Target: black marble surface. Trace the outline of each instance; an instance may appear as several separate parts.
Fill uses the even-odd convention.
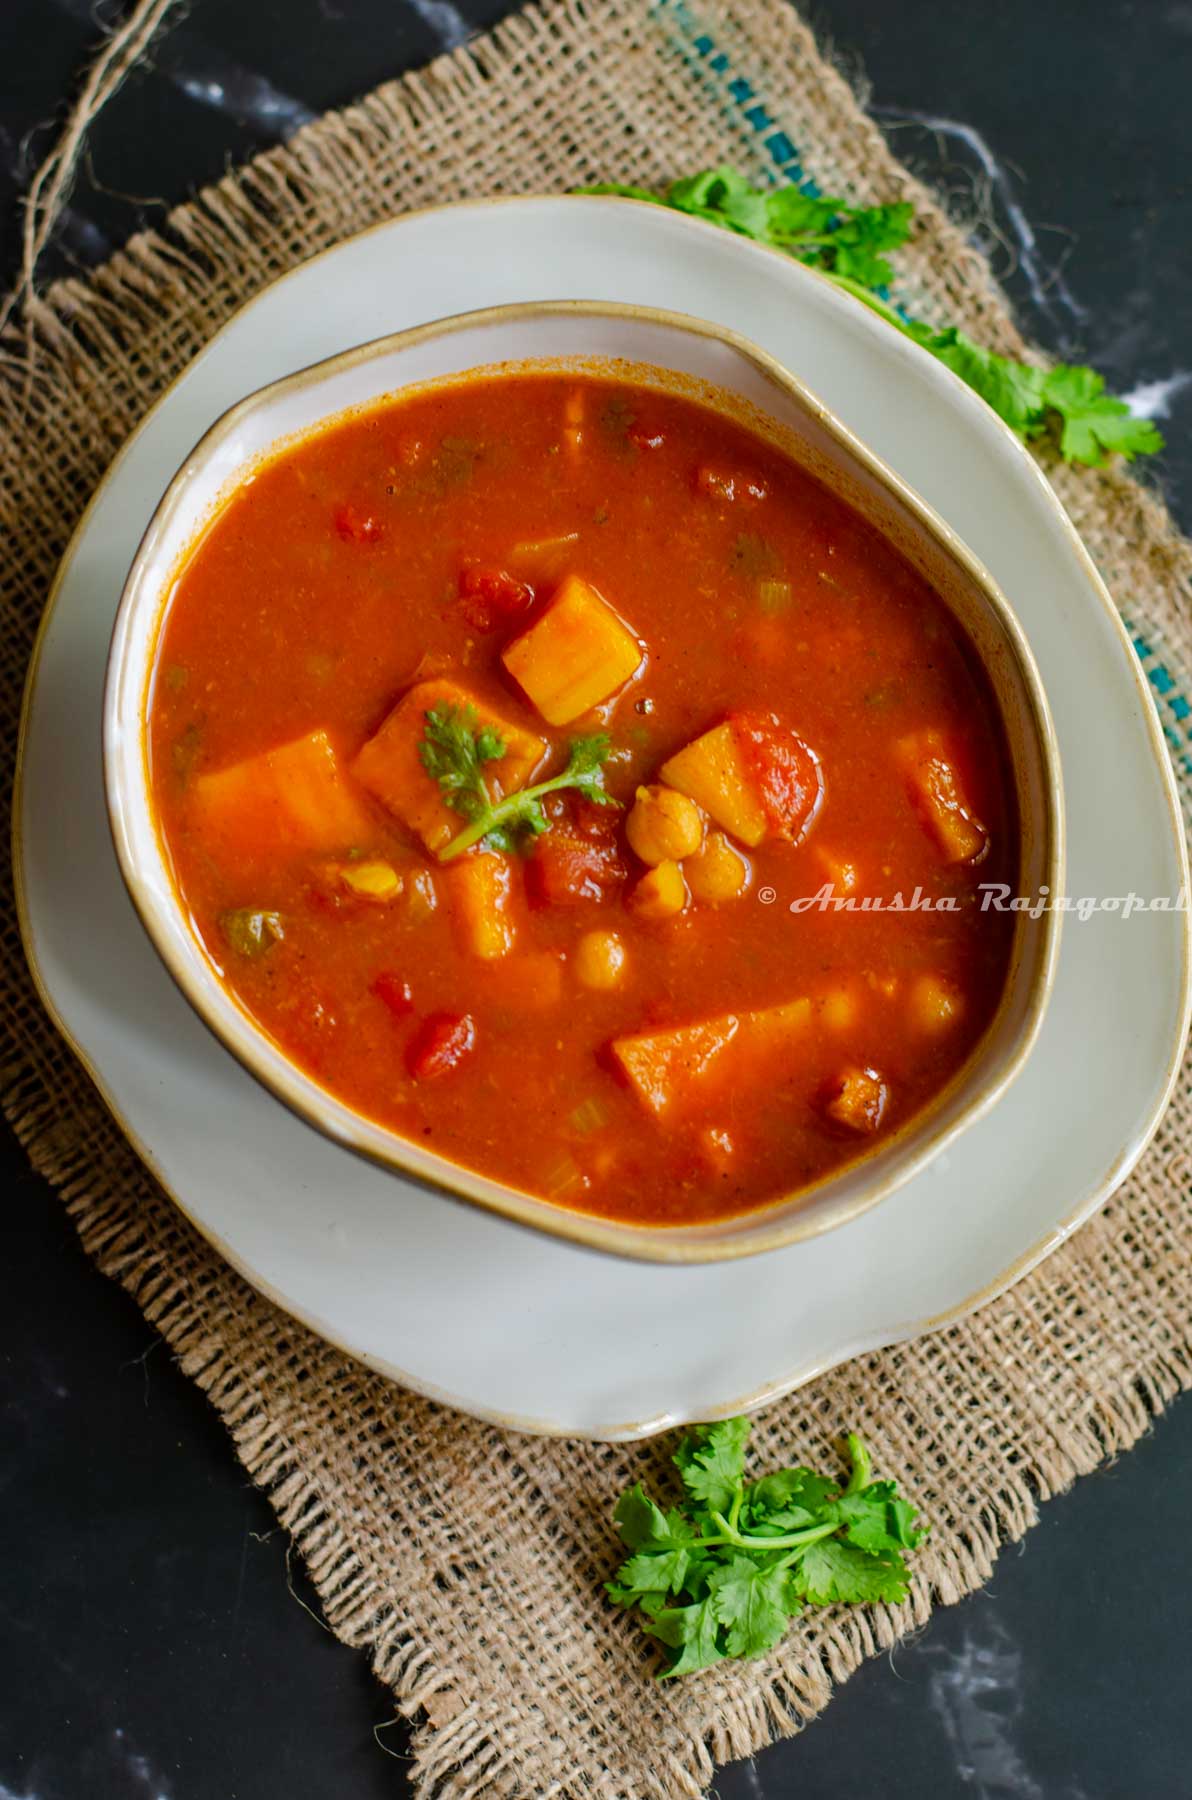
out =
[[[86,1264],[61,1206],[4,1136],[0,1159],[7,1182],[0,1299],[0,1800],[391,1800],[406,1793],[403,1731],[363,1658],[338,1645],[307,1610],[315,1601],[264,1500],[249,1487],[220,1424],[124,1295]],[[1156,475],[1192,528],[1192,107],[1192,4],[1179,0],[1002,0],[994,7],[883,0],[821,0],[813,16],[850,70],[867,70],[875,109],[905,155],[975,214],[992,200],[998,258],[1030,331],[1057,352],[1094,360],[1118,388],[1160,413],[1172,444]],[[1002,1558],[988,1590],[938,1615],[918,1639],[864,1668],[804,1735],[720,1776],[724,1800],[797,1795],[803,1800],[1183,1800],[1192,1793],[1189,1501],[1192,1496],[1192,1406],[1184,1401],[1124,1460],[1044,1507],[1041,1525]],[[193,0],[99,124],[49,269],[88,263],[224,167],[507,11],[498,0],[252,0]],[[0,261],[8,274],[16,258],[16,193],[49,143],[78,69],[114,5],[81,0],[0,0]]]

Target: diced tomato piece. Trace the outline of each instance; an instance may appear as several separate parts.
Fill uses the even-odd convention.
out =
[[[721,503],[747,502],[752,503],[765,499],[769,491],[768,483],[758,475],[739,470],[732,470],[710,465],[702,465],[696,470],[695,485],[697,492],[714,501]]]
[[[474,1047],[476,1039],[475,1025],[471,1016],[441,1012],[430,1015],[423,1020],[407,1050],[406,1061],[411,1076],[416,1080],[436,1079],[452,1071]]]
[[[504,570],[469,564],[461,572],[459,582],[461,610],[474,629],[486,633],[514,623],[526,614],[534,603],[533,589]]]
[[[741,756],[760,801],[771,833],[797,844],[806,835],[822,804],[824,789],[822,769],[815,754],[791,728],[781,723],[776,715],[755,711],[743,711],[730,714],[730,722]]]
[[[662,447],[666,440],[665,434],[659,429],[644,422],[634,422],[628,429],[626,435],[628,441],[640,450],[654,450]]]
[[[569,814],[575,830],[579,835],[597,842],[608,844],[615,838],[623,815],[622,810],[616,806],[602,804],[579,795],[567,796],[569,803]]]
[[[581,836],[569,830],[553,829],[540,838],[526,864],[527,895],[531,905],[541,909],[554,906],[570,907],[602,901],[627,878],[626,865],[612,840]]]
[[[374,545],[384,537],[384,527],[373,515],[363,512],[352,503],[344,503],[337,508],[334,515],[334,526],[340,537],[347,541]]]
[[[371,984],[371,992],[380,999],[395,1017],[402,1018],[412,1012],[414,1003],[410,984],[394,973],[383,970]]]

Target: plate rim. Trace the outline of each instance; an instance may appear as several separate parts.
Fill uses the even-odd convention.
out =
[[[338,241],[280,274],[237,308],[164,388],[117,450],[85,505],[55,571],[36,630],[23,687],[14,770],[11,845],[15,908],[21,943],[39,1001],[138,1158],[185,1219],[257,1292],[343,1354],[427,1399],[504,1429],[542,1436],[605,1442],[637,1442],[695,1419],[681,1407],[638,1420],[576,1427],[466,1401],[346,1340],[341,1328],[329,1329],[311,1308],[294,1304],[193,1212],[159,1167],[155,1155],[123,1115],[97,1065],[68,1026],[52,996],[37,954],[23,855],[26,759],[32,710],[45,645],[65,582],[92,519],[129,455],[184,379],[189,378],[228,332],[277,289],[319,263],[381,233],[437,215],[501,207],[576,204],[660,211],[649,202],[622,197],[531,193],[445,202],[397,214]],[[1154,1138],[1177,1081],[1192,1023],[1192,912],[1182,912],[1179,1016],[1162,1079],[1148,1114],[1106,1172],[1081,1200],[995,1276],[940,1313],[861,1337],[697,1415],[710,1420],[756,1411],[855,1357],[908,1342],[964,1319],[1018,1282],[1093,1216],[1128,1177]],[[890,341],[906,357],[926,356],[936,378],[992,421],[1041,493],[1102,613],[1107,617],[1131,679],[1166,809],[1183,895],[1189,890],[1189,856],[1175,774],[1163,737],[1160,720],[1122,618],[1087,548],[1039,464],[1008,426],[959,377],[908,341],[894,335]],[[768,258],[840,296],[828,278],[771,247],[741,238],[734,248],[742,255]],[[676,212],[662,214],[672,228],[703,234],[720,228]],[[858,323],[869,312],[857,302]]]

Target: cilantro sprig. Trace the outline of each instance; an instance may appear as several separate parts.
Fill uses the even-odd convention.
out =
[[[855,1433],[847,1438],[850,1471],[845,1480],[792,1466],[750,1482],[745,1479],[745,1447],[752,1426],[746,1417],[691,1429],[674,1457],[685,1491],[684,1504],[663,1511],[639,1483],[622,1495],[613,1516],[630,1555],[606,1589],[614,1605],[639,1611],[644,1629],[671,1650],[661,1678],[683,1675],[729,1658],[762,1656],[775,1646],[804,1604],[898,1602],[906,1596],[908,1575],[904,1552],[916,1548],[927,1532],[915,1524],[915,1508],[900,1496],[895,1481],[872,1481],[869,1452]]]
[[[444,803],[469,822],[440,853],[440,861],[450,861],[478,843],[487,849],[510,852],[549,829],[550,822],[541,801],[548,794],[570,788],[599,805],[620,806],[603,787],[603,767],[612,749],[608,734],[595,734],[570,740],[566,766],[554,776],[494,802],[485,775],[486,766],[503,758],[508,746],[498,730],[480,725],[474,708],[448,705],[427,711],[419,752],[424,769],[439,785]]]
[[[1102,376],[1085,365],[1056,364],[1048,369],[1022,363],[985,349],[954,326],[939,330],[891,305],[883,293],[896,273],[885,252],[897,250],[910,234],[914,211],[909,203],[857,208],[838,196],[810,196],[795,184],[775,189],[756,187],[732,167],[722,166],[676,181],[661,192],[612,182],[583,189],[585,193],[624,196],[667,206],[783,251],[826,275],[947,366],[981,396],[1025,442],[1051,436],[1064,460],[1100,467],[1114,452],[1128,460],[1162,450],[1164,439],[1151,421],[1134,417],[1125,402],[1107,392]]]

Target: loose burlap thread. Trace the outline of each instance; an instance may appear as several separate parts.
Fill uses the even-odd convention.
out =
[[[831,1459],[833,1435],[847,1423],[871,1441],[877,1466],[915,1496],[934,1527],[904,1607],[825,1610],[800,1621],[772,1657],[659,1688],[635,1625],[603,1604],[599,1585],[618,1559],[608,1520],[618,1490],[640,1476],[664,1480],[666,1446],[616,1447],[508,1435],[402,1392],[311,1335],[235,1276],[157,1189],[39,1008],[23,964],[10,891],[4,895],[3,1103],[35,1166],[60,1188],[89,1254],[126,1287],[225,1420],[243,1462],[305,1557],[333,1632],[366,1652],[414,1726],[412,1779],[423,1800],[483,1796],[674,1800],[703,1793],[718,1762],[748,1754],[814,1716],[859,1661],[988,1578],[1000,1546],[1031,1526],[1039,1501],[1130,1444],[1192,1376],[1192,1214],[1188,1202],[1192,1089],[1187,1070],[1146,1162],[1107,1208],[1043,1266],[976,1316],[912,1345],[853,1361],[769,1409],[756,1425],[758,1459]],[[796,16],[778,0],[547,0],[473,45],[319,123],[202,193],[95,273],[31,297],[0,345],[0,504],[5,622],[0,678],[4,751],[12,764],[24,667],[55,566],[95,482],[150,403],[236,308],[278,274],[355,231],[410,207],[493,192],[556,190],[603,178],[655,183],[723,158],[758,176],[773,166],[772,130],[786,133],[819,183],[865,201],[913,200],[919,224],[900,262],[903,299],[1003,351],[1023,348],[985,263],[892,154]],[[1178,684],[1192,665],[1192,554],[1156,500],[1121,472],[1054,469],[1051,477],[1105,575]],[[736,103],[728,80],[749,80],[754,98]]]

